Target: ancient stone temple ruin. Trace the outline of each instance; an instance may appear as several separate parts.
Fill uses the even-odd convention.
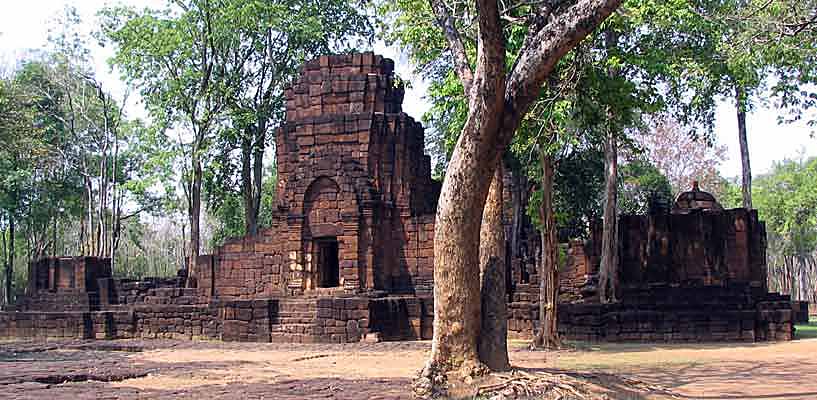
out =
[[[135,281],[112,278],[109,260],[89,258],[46,259],[31,265],[26,296],[14,306],[0,313],[0,337],[133,338],[199,338],[244,341],[349,342],[365,339],[430,339],[433,319],[433,252],[434,216],[440,185],[431,178],[430,158],[424,155],[424,129],[402,111],[403,87],[394,77],[392,61],[370,53],[321,57],[305,64],[298,80],[286,92],[286,123],[275,133],[279,179],[272,225],[256,235],[229,240],[210,255],[199,255],[188,271],[196,288],[184,288],[184,277]],[[787,297],[765,293],[765,231],[755,212],[722,209],[701,191],[681,194],[671,213],[620,217],[621,303],[601,305],[595,297],[595,278],[598,268],[597,241],[571,243],[561,277],[560,331],[569,338],[597,340],[752,340],[792,338],[791,305]],[[519,206],[507,211],[509,334],[529,338],[537,322],[538,276],[536,266],[537,234]],[[507,173],[505,201],[510,204],[517,179]]]
[[[141,337],[218,338],[228,340],[319,342],[356,342],[370,333],[379,338],[430,338],[433,313],[432,303],[434,214],[440,185],[431,179],[430,158],[424,154],[424,129],[401,109],[405,89],[394,77],[394,62],[371,53],[320,57],[304,65],[299,79],[286,92],[286,123],[275,133],[278,168],[278,199],[272,225],[255,236],[230,240],[210,255],[198,256],[189,273],[198,288],[183,288],[179,280],[151,280],[136,282],[111,279],[109,268],[105,276],[94,276],[100,285],[72,288],[88,299],[81,308],[60,308],[58,304],[36,301],[42,296],[68,299],[68,292],[47,285],[32,287],[27,296],[13,311],[0,314],[0,336]]]
[[[393,78],[393,61],[369,54],[323,57],[305,65],[300,79],[286,92],[287,122],[277,133],[278,187],[278,206],[271,226],[256,237],[238,239],[228,243],[211,256],[200,257],[196,267],[197,280],[205,295],[226,298],[247,298],[342,293],[379,290],[394,293],[430,293],[432,281],[432,234],[439,184],[431,179],[430,157],[424,155],[424,132],[422,126],[400,110],[405,90]]]
[[[760,221],[756,210],[736,209],[724,210],[712,194],[702,191],[695,182],[691,191],[680,193],[668,213],[660,211],[649,215],[622,215],[619,220],[619,302],[612,304],[599,304],[596,292],[600,253],[599,243],[570,243],[568,265],[560,273],[562,307],[559,316],[559,329],[566,337],[589,340],[708,341],[717,340],[790,340],[792,336],[792,322],[797,318],[788,295],[768,293],[766,275],[766,226]]]

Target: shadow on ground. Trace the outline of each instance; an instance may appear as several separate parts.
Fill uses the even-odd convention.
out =
[[[0,399],[197,399],[376,399],[385,400],[410,398],[410,379],[377,378],[357,379],[322,377],[301,379],[288,375],[286,371],[269,371],[269,379],[249,379],[236,372],[244,368],[264,368],[258,362],[240,361],[149,362],[132,359],[129,354],[177,346],[187,348],[198,346],[205,348],[217,347],[226,351],[240,347],[227,343],[178,343],[158,341],[153,343],[147,341],[140,344],[109,342],[29,342],[0,344]],[[138,379],[150,380],[147,385]]]

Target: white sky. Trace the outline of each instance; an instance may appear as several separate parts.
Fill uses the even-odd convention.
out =
[[[5,0],[0,18],[0,66],[6,69],[30,49],[40,49],[46,44],[49,28],[54,17],[60,13],[66,5],[72,5],[78,9],[88,30],[92,28],[96,10],[106,5],[119,3],[105,0],[31,0],[24,2]],[[774,161],[802,156],[817,156],[817,138],[810,138],[811,129],[803,123],[779,126],[776,111],[767,107],[757,107],[747,118],[751,162],[754,175],[768,171]],[[721,175],[728,177],[738,176],[740,172],[740,159],[736,128],[736,119],[734,109],[729,103],[722,103],[717,110],[716,135],[719,143],[727,146],[729,159],[720,167]],[[412,82],[412,88],[406,92],[404,110],[418,121],[429,105],[423,98],[428,85],[410,74],[411,69],[397,48],[387,48],[382,45],[375,45],[375,51],[396,60],[398,74]],[[118,98],[124,93],[125,87],[116,74],[110,71],[105,61],[111,54],[109,49],[93,48],[92,52],[100,78]],[[144,113],[136,96],[131,95],[128,107],[130,116],[144,117]],[[129,0],[125,3],[138,7],[148,6],[157,8],[165,4],[165,0]]]

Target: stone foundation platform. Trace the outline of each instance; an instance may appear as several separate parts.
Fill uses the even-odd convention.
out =
[[[794,336],[794,325],[801,317],[788,296],[765,292],[761,289],[746,287],[703,287],[687,288],[666,287],[662,288],[625,290],[621,303],[611,304],[587,303],[558,304],[558,328],[560,335],[569,340],[621,342],[670,342],[773,341],[792,340]],[[509,304],[509,334],[518,338],[529,338],[534,328],[538,326],[538,303],[531,301],[519,301]]]
[[[357,342],[367,338],[375,340],[407,340],[430,339],[432,332],[433,308],[431,299],[408,296],[391,296],[375,298],[350,296],[334,297],[211,301],[203,304],[195,294],[195,289],[170,288],[166,289],[155,289],[138,305],[104,307],[99,311],[65,311],[11,310],[0,312],[0,338],[82,339],[128,339],[132,338],[195,339],[254,342],[339,343]]]

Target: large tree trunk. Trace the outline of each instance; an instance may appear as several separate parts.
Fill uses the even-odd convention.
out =
[[[557,327],[558,263],[556,230],[552,198],[553,198],[553,159],[543,151],[540,158],[542,166],[542,189],[543,193],[539,213],[543,225],[541,232],[541,260],[539,275],[540,279],[539,298],[539,315],[540,327],[535,336],[532,344],[532,348],[558,348],[561,344],[558,336]]]
[[[445,379],[446,373],[456,369],[463,375],[472,375],[483,370],[478,357],[478,337],[481,327],[481,305],[479,273],[479,236],[483,210],[492,176],[500,155],[504,151],[531,105],[540,94],[542,84],[560,58],[570,50],[619,6],[621,0],[581,0],[563,12],[544,28],[531,33],[506,82],[505,48],[497,1],[477,0],[478,29],[476,68],[472,75],[467,63],[457,62],[457,68],[468,98],[469,112],[447,169],[438,203],[434,241],[434,331],[431,356],[415,386],[416,393],[422,396],[432,395]],[[431,6],[457,60],[467,59],[446,5],[440,0],[431,0]]]
[[[742,185],[741,185],[743,201],[743,207],[747,209],[752,209],[751,189],[752,179],[748,146],[746,120],[746,98],[745,93],[742,87],[736,87],[736,105],[739,141],[742,170]]]
[[[198,151],[194,151],[192,158],[193,175],[191,185],[189,204],[190,240],[190,256],[187,266],[188,277],[187,282],[187,287],[197,287],[196,272],[196,265],[200,247],[200,220],[201,198],[202,170]]]
[[[617,297],[618,274],[617,211],[617,140],[614,130],[609,128],[605,140],[605,199],[603,217],[602,248],[601,262],[599,274],[599,298],[601,302],[615,302]]]
[[[424,372],[425,376],[435,375],[436,370],[444,371],[458,369],[463,377],[481,373],[483,369],[478,356],[478,339],[481,328],[481,306],[479,268],[479,239],[483,210],[491,180],[500,157],[500,149],[497,142],[504,105],[505,77],[505,56],[497,2],[492,1],[478,2],[479,22],[479,37],[476,74],[479,78],[469,90],[469,113],[446,172],[437,208],[434,242],[434,306],[435,312],[431,359]]]
[[[496,371],[503,371],[510,368],[507,347],[507,301],[505,275],[506,271],[505,261],[506,245],[503,221],[503,178],[501,163],[495,170],[484,209],[480,235],[480,245],[479,252],[480,260],[482,319],[479,347],[479,359],[490,369]]]

